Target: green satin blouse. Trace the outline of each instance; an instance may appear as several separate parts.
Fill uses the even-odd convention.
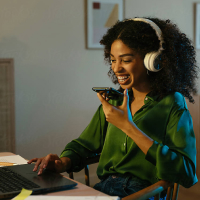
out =
[[[137,127],[147,135],[154,140],[153,144],[145,155],[130,137],[112,124],[107,122],[101,104],[99,107],[90,123],[82,133],[79,138],[74,140],[67,144],[60,157],[69,157],[72,161],[72,168],[67,172],[74,171],[80,171],[84,166],[84,158],[101,153],[99,164],[97,170],[97,176],[101,179],[111,174],[117,174],[134,175],[153,184],[160,179],[166,180],[178,183],[185,187],[190,187],[198,181],[196,175],[196,142],[193,127],[193,123],[184,98],[180,93],[176,92],[161,99],[156,96],[147,95],[144,100],[144,105],[137,111],[133,117],[133,121]],[[119,105],[120,101],[114,101],[110,100],[109,102],[113,105]]]

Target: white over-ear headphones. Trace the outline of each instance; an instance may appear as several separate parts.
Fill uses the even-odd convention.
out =
[[[163,68],[158,64],[159,60],[158,61],[159,57],[160,53],[161,55],[162,50],[164,50],[162,46],[163,46],[164,41],[162,37],[162,32],[160,28],[152,21],[148,19],[142,18],[135,18],[131,20],[137,21],[141,21],[147,23],[155,30],[156,34],[157,35],[159,40],[160,40],[160,46],[158,50],[159,51],[147,53],[145,56],[144,60],[144,64],[147,69],[148,70],[153,72],[157,72]]]

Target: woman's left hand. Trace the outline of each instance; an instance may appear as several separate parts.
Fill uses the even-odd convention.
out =
[[[126,88],[124,91],[124,96],[123,103],[121,106],[117,106],[117,107],[112,105],[105,100],[101,95],[102,94],[97,93],[97,95],[102,104],[104,113],[107,121],[111,123],[115,126],[124,131],[124,130],[131,121],[132,123],[132,115],[129,106],[129,98],[128,91]]]

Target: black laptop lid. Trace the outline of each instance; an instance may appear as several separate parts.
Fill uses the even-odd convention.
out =
[[[28,182],[28,184],[27,188],[23,187],[26,189],[32,190],[34,192],[31,194],[38,194],[52,192],[61,190],[70,189],[76,186],[78,184],[77,183],[64,177],[58,173],[55,173],[49,170],[44,170],[43,174],[38,176],[37,172],[33,172],[34,164],[26,164],[24,165],[17,165],[5,167],[0,168],[1,172],[0,173],[4,175],[4,179],[5,181],[5,177],[7,182],[15,182],[15,184],[20,183],[20,181],[23,181],[23,177],[31,182],[35,183],[33,184],[32,184]],[[8,191],[6,192],[0,189],[0,199],[11,197],[15,196],[16,195],[21,192],[22,188],[14,191]],[[1,175],[0,177],[0,183],[1,181],[0,187],[4,188],[6,187],[2,184],[6,184],[8,183],[3,183],[4,181],[1,180]],[[12,177],[12,172],[13,173],[14,181],[9,178]],[[8,173],[8,177],[7,179],[6,177],[7,172]],[[17,181],[18,177],[19,177],[18,183]],[[16,179],[16,174],[18,174]],[[2,172],[3,169],[3,174]]]

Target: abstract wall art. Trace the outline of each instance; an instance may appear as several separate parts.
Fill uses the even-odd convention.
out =
[[[118,21],[116,20],[123,20],[124,16],[123,9],[123,0],[87,0],[87,48],[94,48],[99,49],[103,48],[103,47],[99,42],[104,34],[106,33],[107,29],[113,25]]]

